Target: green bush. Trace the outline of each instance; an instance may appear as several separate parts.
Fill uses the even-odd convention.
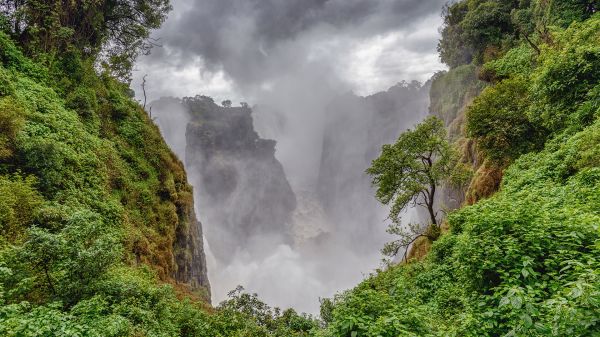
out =
[[[37,213],[43,205],[44,201],[35,188],[37,180],[33,176],[25,177],[16,174],[12,176],[0,176],[0,233],[4,238],[10,242],[18,242],[23,235],[28,226],[32,225]]]
[[[474,101],[467,111],[467,135],[476,140],[478,146],[488,158],[501,162],[514,159],[523,154],[539,148],[546,141],[543,129],[530,122],[527,117],[527,113],[530,103],[527,81],[520,78],[516,78],[503,81],[497,85],[487,88]]]
[[[0,97],[4,96],[8,96],[13,94],[15,89],[6,70],[4,68],[0,68]]]
[[[529,118],[551,130],[557,131],[569,126],[579,127],[570,120],[576,110],[585,102],[600,80],[600,15],[596,15],[587,21],[580,23],[576,23],[566,30],[556,34],[556,48],[547,48],[540,59],[541,64],[532,76],[533,81],[531,91],[534,106],[529,112]]]
[[[485,64],[482,68],[482,72],[487,73],[490,80],[494,82],[512,77],[522,77],[527,78],[532,71],[535,59],[535,52],[530,46],[523,44],[521,46],[511,49],[502,57],[496,60],[491,61]]]
[[[7,164],[15,152],[16,140],[18,132],[24,124],[24,120],[23,116],[25,113],[22,107],[11,97],[0,97],[0,172],[4,171],[4,168],[2,164]]]

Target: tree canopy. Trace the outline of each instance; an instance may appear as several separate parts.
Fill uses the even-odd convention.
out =
[[[429,212],[431,224],[437,225],[436,211],[434,209],[434,201],[437,185],[450,175],[452,167],[453,151],[446,138],[446,131],[442,121],[435,116],[431,116],[413,129],[402,133],[394,145],[383,145],[380,157],[374,160],[371,167],[367,171],[373,178],[373,183],[377,188],[376,196],[384,204],[392,204],[390,215],[391,219],[398,223],[400,212],[410,204],[424,206]]]
[[[0,28],[11,35],[20,42],[22,47],[32,55],[43,53],[60,53],[72,49],[82,53],[86,57],[96,58],[108,65],[115,76],[123,79],[127,79],[135,58],[141,53],[147,53],[156,42],[150,38],[150,31],[161,26],[171,8],[169,0],[83,0],[79,1],[63,0],[58,1],[46,0],[0,0],[0,12],[4,18],[0,22]]]
[[[481,64],[514,47],[520,37],[524,38],[539,53],[537,40],[548,42],[550,26],[566,27],[576,21],[582,21],[590,17],[599,10],[600,3],[596,0],[468,0],[455,2],[446,6],[443,13],[444,22],[438,47],[441,60],[452,68],[473,62]]]

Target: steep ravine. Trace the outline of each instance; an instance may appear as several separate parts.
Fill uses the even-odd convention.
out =
[[[199,205],[204,212],[206,221],[212,224],[206,231],[211,243],[211,249],[216,259],[226,263],[231,262],[236,250],[250,250],[263,249],[259,243],[266,236],[277,236],[281,242],[290,244],[290,225],[292,214],[296,207],[296,198],[287,180],[282,166],[275,157],[275,141],[260,138],[254,130],[250,107],[219,107],[206,97],[184,99],[183,103],[189,110],[191,117],[186,129],[186,165],[190,173],[201,186],[198,190]]]
[[[375,200],[369,178],[365,171],[385,143],[393,142],[396,136],[422,119],[427,113],[429,85],[401,82],[386,91],[366,97],[349,94],[332,97],[320,122],[322,134],[287,132],[296,127],[283,111],[258,106],[252,109],[245,104],[237,107],[216,105],[211,98],[204,96],[183,99],[163,98],[152,103],[152,113],[166,140],[179,157],[184,159],[190,182],[195,186],[196,208],[203,221],[209,259],[209,270],[216,302],[223,300],[226,293],[240,284],[257,293],[270,303],[281,306],[295,306],[298,310],[316,312],[319,297],[329,296],[359,281],[365,273],[377,268],[381,258],[379,250],[388,238],[385,229],[386,208]],[[313,185],[291,187],[287,180],[300,180],[285,169],[291,164],[277,159],[294,157],[297,161],[308,160],[316,155],[319,164],[311,175],[318,178]],[[294,154],[278,152],[278,141],[289,142],[289,134],[322,139],[317,148],[293,148]],[[259,134],[256,130],[272,130],[273,134]],[[265,139],[272,136],[279,141]],[[412,213],[405,216],[411,220]]]

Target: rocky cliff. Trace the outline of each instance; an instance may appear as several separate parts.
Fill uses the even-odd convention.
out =
[[[193,202],[189,207],[188,213],[183,215],[182,222],[182,226],[179,226],[176,232],[176,239],[174,247],[175,258],[177,267],[174,277],[177,281],[188,285],[193,289],[202,289],[205,291],[204,295],[209,302],[211,298],[210,285],[207,272],[207,267],[203,241],[202,225],[197,219],[193,207]]]
[[[291,215],[296,207],[296,198],[287,180],[282,166],[274,156],[276,141],[260,138],[254,130],[251,109],[245,105],[240,107],[218,106],[209,97],[197,96],[180,100],[163,99],[153,104],[159,120],[168,111],[185,111],[181,118],[186,118],[187,126],[185,133],[185,161],[191,180],[197,184],[196,196],[205,222],[210,224],[205,230],[211,244],[211,250],[217,260],[228,261],[237,249],[256,245],[265,235],[281,236],[281,242],[291,241],[290,230]],[[167,139],[171,138],[170,144],[179,144],[183,136],[182,130],[165,132]]]

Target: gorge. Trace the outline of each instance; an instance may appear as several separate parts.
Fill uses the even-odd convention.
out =
[[[444,337],[448,336],[595,337],[600,335],[600,21],[599,0],[300,0],[80,0],[76,1],[0,0],[0,336],[15,337],[193,337]]]
[[[203,214],[202,221],[209,254],[209,269],[215,303],[225,300],[227,293],[240,284],[272,304],[283,307],[293,307],[306,312],[317,312],[320,298],[328,297],[360,280],[362,276],[380,265],[379,249],[386,242],[385,227],[386,209],[375,200],[366,169],[378,154],[380,146],[391,141],[404,129],[410,128],[427,114],[429,85],[402,82],[386,91],[367,97],[345,94],[333,98],[326,105],[326,117],[319,127],[322,133],[314,132],[310,135],[322,143],[318,148],[284,147],[295,152],[279,154],[276,141],[260,138],[255,129],[263,132],[260,136],[278,138],[278,142],[299,143],[305,139],[286,139],[285,135],[300,135],[284,113],[257,105],[252,108],[244,104],[240,107],[220,106],[207,96],[180,99],[164,98],[151,103],[152,113],[167,142],[185,162],[190,181],[195,187],[196,209]],[[294,176],[294,166],[298,158],[319,161],[315,172],[302,171],[302,177]],[[290,186],[288,180],[305,182],[308,174],[315,180],[303,185],[297,183]],[[281,162],[276,158],[294,157],[294,162]]]

